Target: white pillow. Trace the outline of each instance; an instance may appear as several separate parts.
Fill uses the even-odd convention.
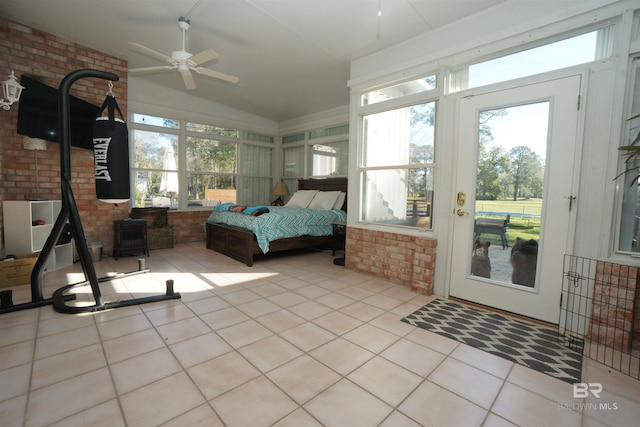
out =
[[[322,210],[331,210],[336,202],[337,199],[341,191],[322,191],[317,193],[307,208],[313,209]]]
[[[333,204],[333,209],[337,210],[341,210],[343,207],[346,196],[346,193],[341,191],[334,205]]]
[[[297,190],[293,195],[289,201],[284,206],[291,207],[296,207],[307,208],[309,204],[318,192],[318,190]]]

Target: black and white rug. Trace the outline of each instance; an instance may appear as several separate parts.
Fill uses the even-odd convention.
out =
[[[452,301],[436,299],[403,319],[402,321],[461,342],[511,361],[539,371],[569,383],[581,382],[582,354],[558,343],[556,330],[519,320],[497,313],[476,308]]]

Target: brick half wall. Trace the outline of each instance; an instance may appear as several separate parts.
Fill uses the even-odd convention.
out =
[[[211,211],[169,211],[169,225],[173,227],[174,231],[174,239],[176,243],[180,243],[198,241],[205,241],[205,235],[204,226],[207,219],[211,214]]]
[[[401,234],[348,227],[346,237],[346,252],[345,267],[351,269],[410,287],[414,291],[427,295],[433,295],[437,240],[431,238],[412,236]]]

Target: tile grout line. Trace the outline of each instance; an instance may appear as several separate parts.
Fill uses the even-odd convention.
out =
[[[32,386],[34,370],[37,345],[38,333],[40,328],[41,312],[42,307],[38,307],[37,310],[36,323],[35,334],[33,340],[33,346],[31,358],[31,364],[30,368],[29,375],[28,387],[26,395],[25,405],[23,413],[23,426],[27,425],[29,405],[31,397],[31,386]]]

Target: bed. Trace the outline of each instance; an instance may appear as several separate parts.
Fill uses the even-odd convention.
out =
[[[263,238],[259,244],[255,233],[251,230],[238,225],[221,223],[211,215],[205,224],[206,238],[206,248],[223,254],[244,263],[248,266],[252,266],[256,255],[265,255]],[[346,222],[346,207],[347,201],[345,196],[342,212],[335,212],[330,224],[331,228],[327,235],[312,235],[306,234],[294,237],[279,238],[269,241],[267,254],[306,248],[314,248],[335,250],[344,248],[344,233],[333,232],[333,229],[344,229],[344,227],[333,227],[333,225]],[[298,181],[298,190],[339,191],[347,192],[347,178],[327,178],[325,179],[307,179]],[[243,222],[246,215],[235,213],[237,217],[236,222]],[[275,213],[278,207],[269,207]]]

